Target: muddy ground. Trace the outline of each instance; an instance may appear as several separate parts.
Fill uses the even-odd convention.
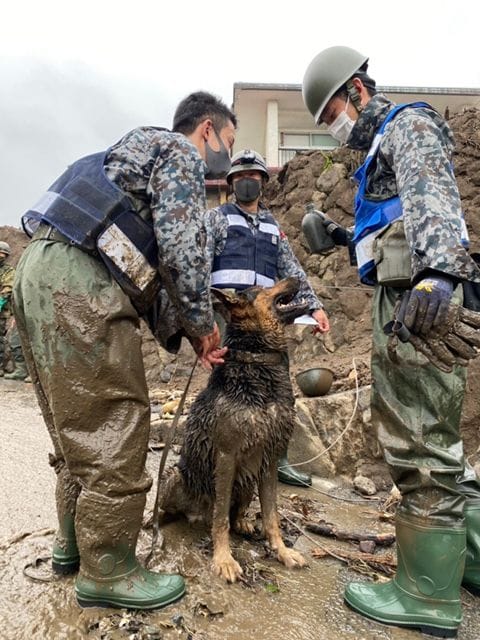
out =
[[[0,637],[4,640],[151,640],[159,639],[236,640],[413,640],[422,636],[415,631],[389,628],[362,618],[343,606],[342,595],[345,584],[350,580],[384,579],[394,560],[394,545],[375,549],[375,564],[368,564],[356,544],[316,535],[305,530],[306,522],[324,520],[342,530],[366,533],[394,533],[391,519],[394,508],[390,495],[384,492],[368,500],[337,480],[333,481],[315,477],[313,487],[303,491],[279,485],[279,504],[285,538],[309,559],[308,569],[288,571],[270,557],[261,539],[244,539],[234,535],[231,546],[244,569],[246,582],[228,586],[210,572],[211,550],[209,532],[202,525],[188,526],[183,520],[164,527],[164,546],[155,553],[152,565],[155,570],[180,571],[187,581],[188,593],[181,601],[160,611],[147,613],[108,609],[80,609],[75,602],[72,577],[55,578],[49,569],[50,553],[56,519],[54,503],[54,475],[47,462],[49,440],[30,384],[0,380],[0,409],[2,432],[0,491],[3,516],[0,520]],[[480,610],[477,599],[462,590],[465,619],[458,635],[459,640],[477,640],[480,636]],[[148,462],[150,473],[156,477],[161,453],[153,440]],[[150,549],[151,529],[145,527],[140,535],[139,556],[144,559]],[[149,493],[145,517],[146,522],[152,509],[154,490]],[[253,504],[251,519],[257,519],[258,505]]]

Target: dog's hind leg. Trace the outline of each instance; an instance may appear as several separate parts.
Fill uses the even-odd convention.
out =
[[[238,498],[231,510],[230,519],[234,532],[238,534],[250,536],[254,534],[255,530],[254,524],[248,519],[246,512],[253,498],[254,491],[252,487],[251,489],[245,489],[243,493]]]
[[[229,536],[230,522],[230,513],[232,490],[236,469],[235,459],[233,455],[229,455],[220,451],[216,455],[215,472],[215,497],[213,513],[212,530],[213,547],[214,551],[213,558],[213,568],[216,574],[231,582],[235,582],[243,573],[240,565],[236,562],[231,553]]]
[[[298,552],[292,549],[287,548],[283,541],[278,521],[277,504],[277,467],[276,462],[271,464],[266,474],[262,476],[259,482],[259,496],[261,507],[262,517],[265,534],[271,548],[277,555],[278,560],[284,564],[289,568],[305,566],[306,562],[302,555]]]

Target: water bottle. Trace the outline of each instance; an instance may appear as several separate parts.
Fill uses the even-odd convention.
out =
[[[324,224],[324,214],[315,209],[313,202],[306,205],[306,212],[302,221],[302,231],[312,254],[322,254],[327,253],[336,246],[330,234],[328,233]]]

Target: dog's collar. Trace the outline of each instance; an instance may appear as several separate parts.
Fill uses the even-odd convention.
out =
[[[273,351],[261,353],[257,353],[244,351],[241,350],[229,349],[225,356],[225,358],[232,362],[272,365],[279,364],[286,361],[283,353],[278,351]]]

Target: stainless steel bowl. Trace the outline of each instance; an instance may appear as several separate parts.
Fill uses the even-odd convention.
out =
[[[333,371],[327,368],[319,367],[315,367],[299,372],[296,376],[296,382],[304,395],[312,397],[326,395],[330,390],[333,380]]]

